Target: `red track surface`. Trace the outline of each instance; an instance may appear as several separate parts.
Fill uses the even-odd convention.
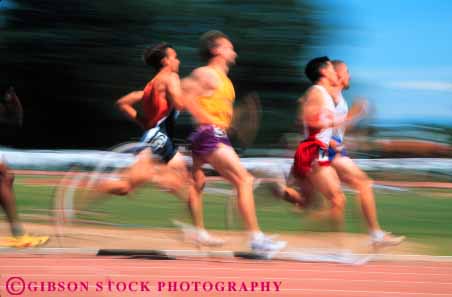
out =
[[[72,282],[72,290],[76,283],[84,282],[89,286],[86,292],[71,292],[66,288],[66,292],[38,292],[27,290],[18,296],[198,296],[336,296],[359,297],[444,296],[452,296],[452,263],[424,262],[411,263],[403,262],[372,263],[361,266],[352,266],[336,264],[275,261],[265,261],[209,259],[155,260],[110,258],[106,257],[30,256],[19,256],[9,257],[3,254],[0,258],[1,287],[0,292],[1,297],[13,296],[6,291],[7,280],[13,277],[21,277],[26,283],[35,282]],[[228,289],[228,282],[234,283],[236,290],[244,283],[250,291],[252,282],[256,282],[257,287],[254,292],[249,291],[217,291],[213,288],[209,293],[203,290],[203,283],[209,289],[210,284]],[[261,282],[271,282],[270,292],[261,292]],[[169,282],[178,282],[178,292],[169,291]],[[273,282],[282,283],[278,292]],[[159,282],[165,283],[165,288],[158,290]],[[124,283],[130,285],[132,290],[124,289]],[[139,282],[145,282],[146,286],[141,289]],[[21,286],[15,283],[14,289],[19,290]],[[197,292],[193,282],[199,282]],[[186,292],[181,291],[181,284],[183,289],[190,287]]]

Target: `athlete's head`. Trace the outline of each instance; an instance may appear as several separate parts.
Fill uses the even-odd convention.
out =
[[[332,62],[338,78],[339,84],[342,88],[346,90],[350,87],[350,79],[351,79],[347,66],[344,61],[338,60],[333,60]]]
[[[205,33],[201,36],[200,41],[200,55],[202,60],[206,62],[213,58],[218,56],[223,58],[229,64],[234,64],[236,59],[237,55],[231,42],[228,36],[219,31],[213,30]]]
[[[305,68],[305,73],[309,80],[313,83],[317,83],[320,79],[324,78],[333,85],[337,85],[338,83],[337,79],[337,75],[332,64],[330,60],[327,56],[318,57],[313,59],[308,62]]]
[[[164,67],[169,67],[170,70],[174,72],[179,72],[179,66],[180,62],[177,56],[176,52],[171,45],[165,42],[161,42],[145,49],[144,54],[144,60],[145,64],[154,67],[158,71]]]

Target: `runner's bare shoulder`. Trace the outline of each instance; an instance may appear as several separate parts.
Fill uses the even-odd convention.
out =
[[[209,90],[217,88],[219,83],[218,75],[216,73],[211,67],[207,66],[203,66],[198,68],[193,71],[191,75],[205,90]]]
[[[172,72],[168,74],[165,78],[165,80],[169,83],[173,82],[177,82],[180,81],[180,77],[178,73],[174,72]]]
[[[310,86],[306,91],[299,99],[300,104],[301,103],[314,102],[318,102],[318,100],[322,100],[321,91],[317,88],[313,86]]]

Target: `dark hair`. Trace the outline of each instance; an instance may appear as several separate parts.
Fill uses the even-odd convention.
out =
[[[165,42],[160,42],[145,49],[144,52],[143,57],[145,64],[154,67],[157,71],[161,69],[163,66],[161,62],[162,59],[166,57],[168,48],[173,48],[171,45]]]
[[[229,40],[229,37],[220,31],[215,30],[211,30],[203,34],[200,38],[199,50],[200,56],[203,61],[207,61],[211,59],[213,56],[212,51],[217,45],[216,43],[217,39],[224,38]]]
[[[313,59],[308,62],[305,68],[305,73],[309,80],[313,83],[317,82],[320,78],[320,69],[326,66],[330,60],[327,56],[321,56],[323,57],[318,57]]]

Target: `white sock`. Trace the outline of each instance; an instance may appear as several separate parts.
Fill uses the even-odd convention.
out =
[[[208,236],[208,232],[204,229],[200,228],[197,228],[197,232],[199,236],[204,237]]]
[[[370,235],[372,239],[376,240],[380,240],[384,238],[385,234],[385,232],[379,229],[378,230],[374,230],[370,232]]]
[[[263,232],[259,231],[253,231],[255,232],[251,232],[251,240],[253,240],[254,242],[254,240],[258,241],[263,239],[265,235],[264,234]]]

